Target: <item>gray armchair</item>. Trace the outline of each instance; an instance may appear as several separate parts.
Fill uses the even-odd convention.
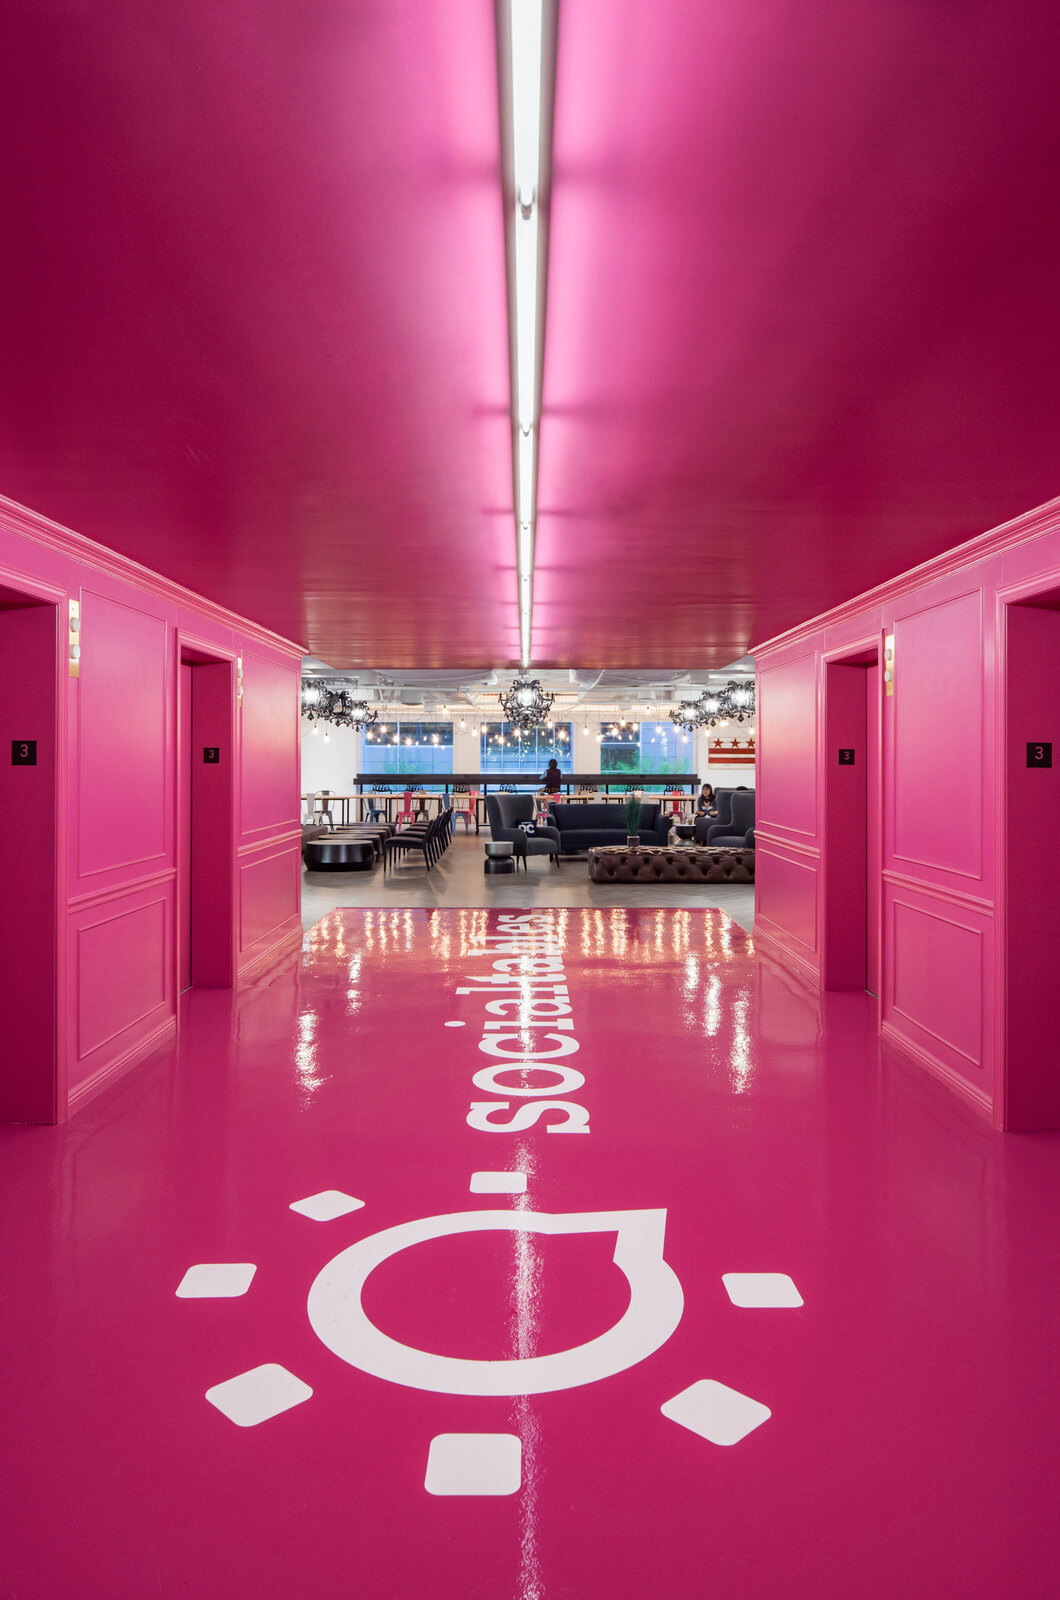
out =
[[[534,796],[530,795],[500,793],[487,795],[485,801],[487,816],[493,840],[505,840],[513,843],[516,860],[522,859],[525,871],[528,855],[548,855],[555,866],[559,867],[560,835],[552,826],[538,824],[533,834],[527,834],[518,826],[522,822],[533,822],[536,808]]]
[[[735,790],[729,796],[731,810],[729,822],[716,823],[708,829],[706,843],[714,847],[754,848],[755,808],[755,794],[753,790]]]
[[[695,831],[694,835],[696,844],[705,845],[708,841],[708,835],[712,829],[723,828],[726,833],[733,831],[731,808],[732,796],[739,791],[731,788],[723,787],[715,789],[715,806],[714,815],[697,815],[694,824]]]

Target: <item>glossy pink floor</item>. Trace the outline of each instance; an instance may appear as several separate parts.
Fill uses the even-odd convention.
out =
[[[1054,1594],[1057,1568],[1057,1355],[1060,1136],[1000,1136],[873,1038],[867,997],[812,994],[717,911],[651,911],[443,912],[336,911],[250,990],[189,993],[178,1052],[160,1053],[59,1129],[5,1129],[0,1136],[5,1211],[0,1595],[7,1600],[288,1597],[316,1600],[609,1600],[651,1597],[1018,1597]],[[240,1263],[219,1298],[190,1267]],[[527,1175],[525,1193],[503,1193],[498,1173]],[[552,1063],[503,1069],[503,1051]],[[267,1373],[206,1395],[263,1365]]]

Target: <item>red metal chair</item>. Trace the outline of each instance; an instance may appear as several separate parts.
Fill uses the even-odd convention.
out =
[[[475,807],[475,796],[468,790],[463,791],[454,791],[452,797],[453,822],[462,820],[465,827],[465,834],[470,832],[470,821],[474,819]]]
[[[415,791],[411,790],[405,790],[403,796],[402,810],[397,814],[396,826],[400,827],[403,822],[411,823],[416,819],[412,804]]]

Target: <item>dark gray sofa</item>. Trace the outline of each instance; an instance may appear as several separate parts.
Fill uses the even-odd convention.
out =
[[[627,835],[624,805],[597,803],[576,804],[551,802],[549,811],[559,835],[562,850],[566,854],[584,851],[592,847],[626,843]],[[662,846],[667,845],[672,818],[664,814],[662,804],[644,801],[638,835],[641,844]]]

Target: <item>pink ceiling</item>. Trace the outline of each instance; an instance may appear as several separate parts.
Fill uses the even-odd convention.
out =
[[[507,328],[493,12],[482,0],[181,0],[174,6],[151,0],[17,0],[7,6],[0,64],[0,135],[5,153],[0,408],[0,491],[295,638],[332,663],[471,665],[517,654]]]
[[[1060,490],[1060,194],[1060,9],[1050,0],[740,0],[563,0],[560,16],[550,274],[541,456],[534,656],[541,663],[723,664],[778,630],[1054,495]]]
[[[1060,12],[1050,0],[562,0],[560,22],[534,648],[539,664],[663,667],[727,663],[750,643],[1057,493],[1060,241],[1056,108],[1060,101]],[[432,668],[509,662],[517,655],[504,268],[493,15],[490,0],[92,0],[9,0],[0,69],[4,242],[0,252],[0,490],[302,641],[332,664]]]

